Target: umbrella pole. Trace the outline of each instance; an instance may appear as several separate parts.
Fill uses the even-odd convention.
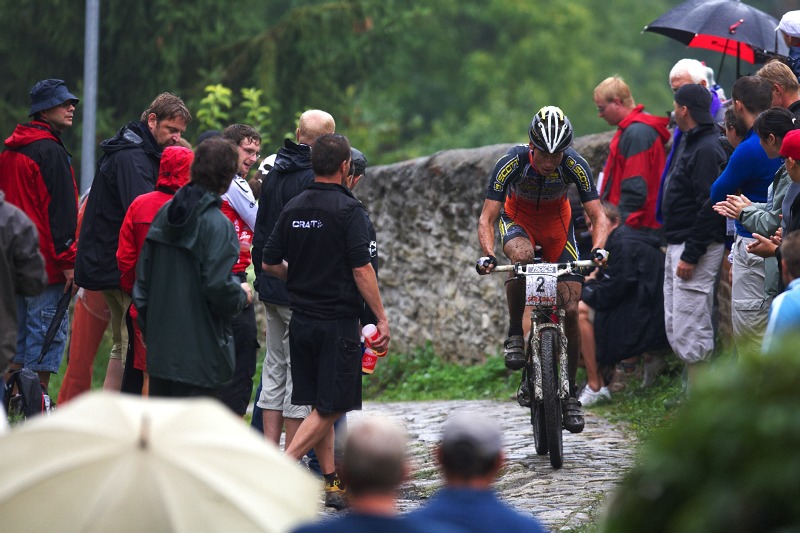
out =
[[[741,76],[740,71],[740,46],[741,42],[737,41],[737,57],[736,55],[737,60],[736,73],[736,77],[737,81]]]
[[[720,65],[717,71],[717,83],[722,86],[721,82],[722,70],[727,54],[722,52],[721,57]]]

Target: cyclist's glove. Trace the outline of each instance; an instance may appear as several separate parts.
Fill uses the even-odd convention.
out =
[[[478,259],[476,265],[476,270],[479,274],[483,275],[487,273],[481,270],[482,268],[484,269],[492,265],[497,266],[497,262],[496,257],[492,255],[488,255]]]
[[[609,255],[608,251],[602,248],[594,248],[591,253],[593,258],[603,263],[607,262]]]

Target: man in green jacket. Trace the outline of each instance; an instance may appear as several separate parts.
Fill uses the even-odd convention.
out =
[[[230,273],[239,255],[239,245],[233,226],[221,211],[220,194],[226,192],[238,167],[238,151],[233,143],[220,137],[203,141],[197,148],[191,170],[191,181],[177,192],[172,200],[161,209],[154,220],[143,247],[137,267],[137,277],[133,292],[133,301],[139,311],[139,320],[148,350],[148,372],[150,376],[150,396],[216,396],[218,387],[232,378],[234,366],[234,347],[230,319],[252,301],[252,295],[249,286]]]

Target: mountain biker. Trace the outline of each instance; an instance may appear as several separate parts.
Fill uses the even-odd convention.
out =
[[[514,263],[530,263],[534,261],[534,246],[541,246],[543,260],[547,262],[563,262],[577,260],[578,255],[567,192],[571,183],[576,185],[586,213],[593,225],[593,255],[598,264],[604,264],[608,253],[603,249],[609,232],[609,223],[603,211],[588,163],[572,148],[573,132],[571,123],[560,108],[546,105],[533,116],[529,129],[530,145],[516,145],[498,160],[489,181],[485,202],[479,219],[478,238],[484,256],[479,259],[475,269],[482,275],[490,273],[498,263],[494,255],[495,241],[494,226],[498,219],[504,254]],[[584,428],[584,420],[576,394],[575,378],[580,347],[580,336],[577,312],[583,277],[577,273],[558,278],[559,306],[565,310],[565,330],[568,341],[568,369],[570,396],[563,404],[565,429],[578,434]],[[525,279],[510,279],[506,283],[509,317],[508,337],[504,344],[505,367],[516,371],[526,364],[523,335],[523,316],[525,309]]]

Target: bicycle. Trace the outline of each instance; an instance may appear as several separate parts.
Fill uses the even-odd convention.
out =
[[[518,400],[521,405],[530,407],[536,453],[540,455],[548,454],[552,468],[560,468],[563,462],[562,423],[562,403],[569,395],[567,340],[564,328],[565,311],[557,306],[557,282],[559,277],[573,273],[575,269],[597,266],[593,260],[580,260],[564,263],[539,263],[496,266],[492,272],[512,272],[515,277],[526,276],[526,305],[531,307],[531,327],[525,343],[526,362],[518,391]]]

